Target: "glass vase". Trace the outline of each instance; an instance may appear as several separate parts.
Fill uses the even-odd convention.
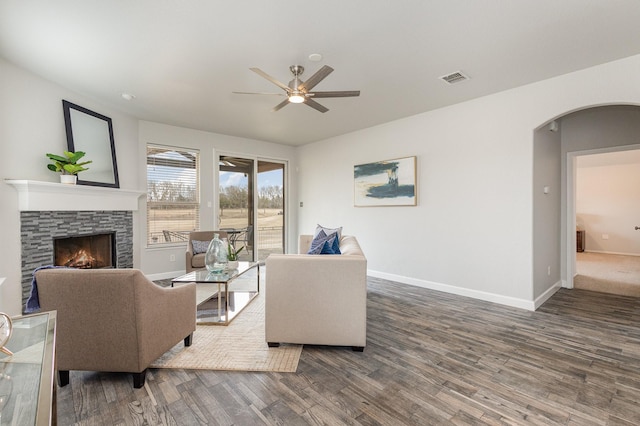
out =
[[[219,238],[219,234],[216,233],[210,243],[205,256],[205,265],[207,270],[212,273],[222,273],[226,269],[228,260],[226,243]]]

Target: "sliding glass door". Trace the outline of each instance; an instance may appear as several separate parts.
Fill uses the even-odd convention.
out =
[[[284,189],[284,164],[280,163],[258,160],[258,167],[257,181],[258,195],[257,216],[258,234],[258,260],[265,260],[269,254],[276,253],[284,253],[284,232],[285,228]]]
[[[219,181],[218,204],[219,208],[218,217],[219,224],[218,229],[227,231],[230,241],[237,250],[242,250],[239,254],[239,260],[248,260],[253,261],[255,257],[255,225],[254,214],[255,208],[254,199],[254,160],[250,159],[227,156],[221,156],[219,160]]]
[[[226,231],[236,250],[241,250],[239,260],[263,261],[272,253],[284,253],[285,218],[284,197],[284,183],[285,165],[281,163],[224,155],[219,157],[218,228]]]

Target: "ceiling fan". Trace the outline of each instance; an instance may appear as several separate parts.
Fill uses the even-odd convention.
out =
[[[276,93],[236,92],[232,93],[239,94],[262,95],[269,95],[288,96],[286,99],[274,107],[272,111],[277,111],[290,103],[303,103],[323,113],[330,110],[314,100],[313,98],[354,97],[360,95],[360,91],[310,91],[314,87],[335,70],[329,66],[325,65],[308,79],[304,82],[300,78],[304,71],[304,67],[300,65],[292,65],[289,68],[294,77],[287,86],[258,68],[250,68],[250,70],[263,77],[284,90],[286,94]]]

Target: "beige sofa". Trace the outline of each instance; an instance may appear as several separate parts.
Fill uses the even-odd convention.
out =
[[[196,269],[200,269],[205,268],[205,257],[206,253],[202,253],[194,254],[192,240],[201,241],[211,241],[214,237],[215,233],[219,234],[219,239],[226,238],[228,236],[227,232],[218,230],[216,231],[194,231],[189,234],[186,252],[185,265],[186,272],[188,273]]]
[[[345,346],[350,346],[355,350],[362,351],[366,345],[366,308],[367,292],[366,281],[367,261],[355,237],[343,235],[340,241],[341,255],[307,255],[313,235],[300,235],[298,254],[271,254],[266,261],[265,308],[265,327],[266,341],[270,347],[277,346],[281,343]]]
[[[195,283],[172,288],[164,288],[148,280],[138,269],[45,269],[35,272],[41,311],[57,310],[56,339],[56,359],[60,386],[69,384],[69,370],[78,370],[133,373],[135,388],[144,386],[146,368],[160,356],[184,339],[185,346],[189,346],[196,326],[196,292]]]

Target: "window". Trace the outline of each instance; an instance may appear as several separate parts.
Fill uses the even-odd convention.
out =
[[[147,145],[147,245],[153,245],[173,243],[187,241],[189,232],[199,229],[199,155],[198,151],[172,147]]]

